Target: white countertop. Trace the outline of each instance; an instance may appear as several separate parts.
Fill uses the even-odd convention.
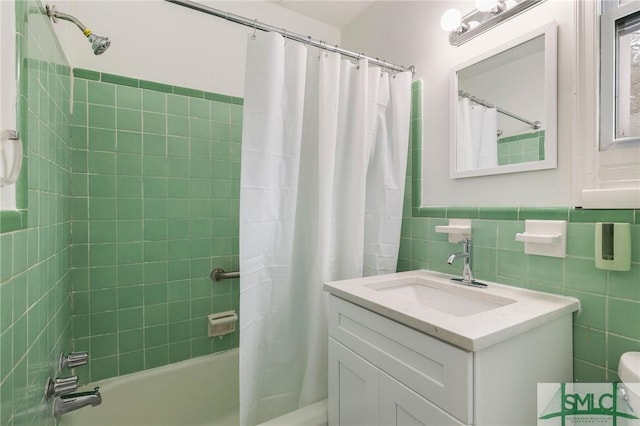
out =
[[[331,294],[468,351],[478,351],[573,312],[579,310],[579,299],[540,292],[484,281],[489,286],[485,288],[470,287],[450,281],[453,276],[425,270],[418,270],[405,272],[324,283],[324,289]],[[508,304],[467,316],[452,315],[375,289],[378,284],[392,282],[410,283],[413,279],[417,283],[427,283],[431,286],[476,299],[491,301],[500,301]]]

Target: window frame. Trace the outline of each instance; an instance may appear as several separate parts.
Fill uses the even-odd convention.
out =
[[[574,155],[576,202],[577,207],[596,209],[640,209],[640,149],[633,143],[614,143],[604,151],[600,149],[601,120],[608,107],[602,103],[601,79],[600,74],[602,66],[600,53],[601,16],[602,6],[606,11],[608,6],[617,6],[618,2],[613,3],[601,1],[579,1],[575,2],[576,14],[576,30],[575,49],[576,53],[575,84],[575,111],[574,132],[575,136]],[[632,0],[629,4],[636,6],[640,4],[640,0]]]
[[[622,144],[632,148],[640,148],[640,136],[620,138],[616,136],[617,114],[617,105],[616,100],[619,84],[617,80],[618,50],[618,39],[617,22],[633,15],[638,15],[636,25],[640,24],[640,1],[635,0],[618,6],[612,6],[612,1],[603,1],[600,17],[600,58],[601,62],[600,73],[600,151],[606,151],[610,149],[625,148],[624,146],[616,146]]]

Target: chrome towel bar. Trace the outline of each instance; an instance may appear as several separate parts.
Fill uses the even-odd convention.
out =
[[[240,277],[240,273],[239,271],[227,272],[222,268],[216,268],[214,269],[213,269],[210,275],[211,279],[215,281],[221,281],[219,280],[238,278]]]

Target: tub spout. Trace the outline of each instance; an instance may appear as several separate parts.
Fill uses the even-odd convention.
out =
[[[58,417],[66,413],[79,409],[88,405],[97,406],[102,403],[102,399],[98,386],[92,391],[82,392],[78,393],[61,395],[56,398],[54,402],[54,416]]]

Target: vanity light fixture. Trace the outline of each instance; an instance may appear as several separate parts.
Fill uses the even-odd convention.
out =
[[[528,9],[541,3],[546,0],[476,0],[475,3],[476,8],[465,15],[456,9],[450,9],[444,12],[441,18],[441,26],[444,30],[449,32],[449,40],[451,45],[458,46],[480,34],[488,30],[494,26],[511,18],[523,12]]]

